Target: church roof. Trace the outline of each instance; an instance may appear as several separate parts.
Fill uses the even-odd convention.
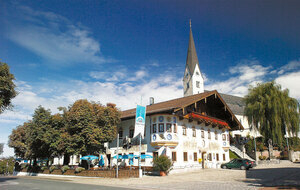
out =
[[[225,94],[220,93],[221,96],[229,107],[230,107],[231,111],[236,115],[243,115],[244,113],[245,105],[246,105],[244,101],[244,98],[236,96]]]
[[[186,63],[186,69],[187,67],[190,73],[190,75],[193,75],[194,73],[195,67],[197,64],[200,70],[200,68],[199,63],[197,55],[194,41],[191,26],[190,29],[189,42],[188,49]]]

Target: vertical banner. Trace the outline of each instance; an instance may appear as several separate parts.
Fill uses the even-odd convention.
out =
[[[138,105],[137,104],[136,113],[135,124],[134,137],[140,134],[141,134],[142,137],[144,137],[145,119],[146,119],[146,107]]]

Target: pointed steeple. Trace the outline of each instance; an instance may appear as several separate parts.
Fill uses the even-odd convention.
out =
[[[187,67],[190,73],[190,75],[193,75],[194,73],[194,71],[197,64],[200,70],[199,63],[197,55],[194,41],[193,37],[191,23],[191,19],[190,21],[190,28],[189,41],[187,57],[186,62],[186,69]]]
[[[191,27],[191,19],[190,21],[190,28],[189,43],[185,70],[183,80],[183,88],[184,96],[189,96],[194,94],[203,93],[204,91],[204,79],[201,72],[197,55]]]

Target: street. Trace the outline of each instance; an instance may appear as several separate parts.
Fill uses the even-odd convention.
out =
[[[129,190],[128,188],[124,188],[108,186],[94,185],[85,184],[69,183],[70,180],[60,179],[62,180],[56,179],[50,179],[30,177],[5,177],[1,176],[0,179],[0,189],[3,190],[84,190],[120,190],[118,189],[125,190]]]
[[[22,177],[0,178],[0,189],[6,190],[11,189],[43,189],[47,190],[58,189],[83,189],[87,190],[92,189],[152,189],[166,190],[201,189],[224,190],[222,189],[235,190],[246,189],[277,188],[300,189],[300,163],[292,163],[288,161],[282,161],[280,164],[260,165],[253,169],[248,170],[230,169],[207,169],[190,172],[171,174],[165,177],[153,176],[145,176],[141,178],[118,179],[114,178],[104,178],[64,177],[65,178],[51,176],[43,177]]]

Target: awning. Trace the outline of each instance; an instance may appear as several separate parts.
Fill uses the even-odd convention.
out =
[[[230,129],[230,128],[227,122],[224,121],[219,119],[208,116],[206,116],[196,113],[193,112],[193,113],[186,114],[184,117],[184,118],[194,120],[196,120],[200,122],[205,122],[206,125],[212,125],[213,127],[216,126],[220,128],[223,128]]]

